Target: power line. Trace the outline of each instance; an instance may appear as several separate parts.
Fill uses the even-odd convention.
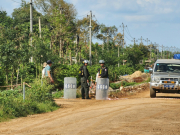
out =
[[[126,28],[125,29],[126,31],[129,36],[133,39],[133,38],[128,32]]]
[[[19,2],[17,2],[13,0],[10,1],[12,1],[16,3],[22,4]]]
[[[88,13],[85,13],[87,14],[76,16],[78,17],[87,16]]]
[[[133,38],[131,35],[129,30],[127,26],[126,29],[126,30],[130,37]]]
[[[125,35],[126,38],[130,41],[132,40],[130,39]]]
[[[101,29],[102,27],[100,23],[95,16],[93,16],[96,20],[97,21],[99,26],[100,26]]]

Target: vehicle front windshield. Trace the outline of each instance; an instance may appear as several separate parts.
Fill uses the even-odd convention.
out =
[[[169,72],[180,73],[180,64],[175,64],[171,63],[167,64],[163,63],[156,63],[155,67],[154,72]]]

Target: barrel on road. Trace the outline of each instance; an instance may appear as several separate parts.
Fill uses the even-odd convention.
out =
[[[96,100],[107,100],[108,99],[108,95],[109,83],[109,79],[107,78],[98,78],[97,82],[96,91]]]
[[[76,99],[76,95],[77,85],[77,79],[73,77],[65,77],[64,80],[64,99]]]

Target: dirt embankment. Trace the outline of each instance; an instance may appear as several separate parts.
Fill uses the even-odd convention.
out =
[[[142,73],[141,71],[137,71],[135,72],[131,75],[123,76],[120,77],[121,80],[124,80],[128,82],[138,82],[136,83],[140,82],[145,81],[150,77],[150,74],[148,73]]]
[[[149,83],[144,83],[142,84],[137,85],[133,86],[122,87],[121,86],[119,90],[109,92],[109,98],[119,98],[123,97],[128,96],[136,95],[145,91],[149,91]]]

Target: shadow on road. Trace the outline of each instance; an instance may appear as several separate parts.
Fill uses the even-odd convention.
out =
[[[178,96],[156,96],[156,98],[162,98],[175,99],[180,99],[180,97]]]

